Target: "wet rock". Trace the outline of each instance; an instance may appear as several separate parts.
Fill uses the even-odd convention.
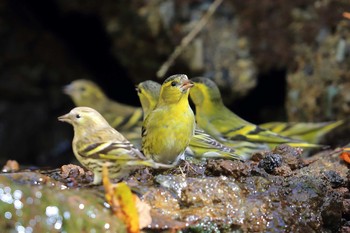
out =
[[[343,217],[349,220],[350,218],[350,199],[344,199],[343,202]]]
[[[40,174],[27,172],[19,175],[15,173],[11,174],[0,174],[0,212],[1,216],[0,227],[5,232],[64,232],[81,232],[92,231],[103,232],[109,230],[113,232],[125,232],[125,227],[120,221],[110,214],[110,212],[103,204],[104,202],[103,197],[99,197],[94,190],[70,190],[65,186],[54,181],[47,177],[45,182],[41,179],[45,176]],[[23,182],[25,176],[32,181],[27,181]]]
[[[4,166],[3,165],[2,172],[14,172],[19,170],[19,163],[15,160],[8,160]]]
[[[288,176],[292,175],[292,171],[290,167],[284,164],[282,166],[278,167],[275,168],[273,172],[273,174],[281,176]]]
[[[346,233],[350,232],[350,226],[342,226],[340,230],[338,231],[341,233]]]
[[[321,207],[321,215],[324,223],[324,227],[334,232],[338,230],[341,224],[342,212],[343,207],[343,203],[341,199],[341,195],[339,193],[330,191],[324,199],[324,201]]]
[[[162,186],[169,186],[169,180],[172,183],[177,180],[184,185],[171,186],[171,193],[176,193],[176,200],[167,191],[147,193],[144,199],[149,201],[152,200],[151,205],[156,207],[156,209],[163,206],[165,207],[162,213],[166,216],[179,221],[191,223],[192,226],[204,225],[208,226],[208,220],[210,220],[210,224],[217,224],[221,226],[227,225],[237,225],[241,222],[244,215],[240,210],[242,205],[242,190],[233,180],[223,176],[218,178],[189,178],[185,179],[179,175],[174,177],[162,177]],[[171,205],[166,205],[169,201]]]
[[[325,177],[331,184],[332,188],[337,188],[345,185],[345,180],[335,171],[331,170],[329,171],[325,171],[324,173]]]
[[[275,169],[276,168],[281,166],[282,164],[282,157],[278,154],[268,154],[261,160],[260,161],[258,166],[262,168],[268,173],[272,173]]]
[[[90,171],[86,171],[81,167],[73,164],[69,164],[61,167],[61,170],[59,174],[61,177],[63,181],[67,182],[67,185],[70,187],[78,185],[84,183],[91,183],[93,180],[93,173]]]
[[[291,170],[294,170],[302,167],[306,165],[305,161],[303,160],[301,156],[302,154],[302,149],[289,146],[290,145],[287,145],[283,144],[278,146],[273,150],[273,153],[276,153],[281,155],[283,159],[283,162],[289,166]]]
[[[217,176],[220,175],[224,175],[236,178],[243,176],[247,176],[250,172],[249,171],[249,167],[250,167],[248,163],[244,163],[240,161],[236,160],[226,160],[220,159],[218,160],[207,160],[206,174],[210,175],[209,174]]]
[[[151,207],[152,224],[146,228],[152,232],[167,229],[171,230],[178,229],[200,232],[206,231],[223,232],[230,232],[237,230],[248,232],[282,232],[286,231],[297,232],[303,231],[308,232],[333,232],[346,229],[346,222],[350,221],[349,201],[350,197],[349,191],[346,187],[348,169],[346,164],[340,162],[337,154],[332,151],[327,151],[314,155],[314,162],[301,166],[298,159],[291,163],[286,163],[283,156],[299,157],[299,152],[289,147],[282,146],[272,152],[262,152],[259,160],[246,162],[223,160],[209,160],[205,166],[206,173],[188,176],[177,169],[171,169],[165,172],[153,170],[146,171],[142,169],[128,179],[143,201],[147,202]],[[83,183],[68,188],[66,180],[75,177],[82,182],[78,177],[83,174],[79,167],[70,165],[61,169],[34,172],[26,171],[15,173],[7,173],[0,175],[0,185],[6,181],[1,180],[2,176],[10,177],[12,185],[29,186],[32,191],[40,188],[41,192],[55,192],[55,194],[47,193],[50,197],[54,195],[61,195],[68,201],[70,193],[79,194],[79,202],[93,197],[94,201],[90,204],[84,202],[85,209],[87,205],[99,208],[111,215],[108,209],[103,208],[103,189],[99,186],[88,186]],[[274,168],[272,173],[267,173],[264,168],[258,167],[261,161],[269,161],[268,165],[273,165],[276,157],[282,157],[282,165]],[[77,212],[80,206],[73,206]],[[55,199],[53,196],[50,203],[54,203]],[[292,171],[290,164],[295,164]],[[5,216],[6,211],[0,214]],[[86,229],[91,226],[87,224]]]

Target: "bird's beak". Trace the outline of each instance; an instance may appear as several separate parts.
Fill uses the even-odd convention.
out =
[[[194,83],[190,80],[186,80],[182,83],[181,88],[182,90],[186,90],[194,86]]]
[[[71,95],[73,92],[73,86],[70,84],[63,87],[63,93],[69,95]]]
[[[69,113],[66,114],[59,117],[58,116],[58,120],[62,122],[66,122],[70,123],[71,121]]]

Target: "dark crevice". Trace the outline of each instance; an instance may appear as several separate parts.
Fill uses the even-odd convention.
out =
[[[258,84],[246,97],[236,101],[230,106],[229,106],[233,111],[244,119],[257,124],[270,121],[286,121],[286,112],[284,107],[286,96],[286,81],[287,69],[281,69],[279,70],[271,70],[270,72],[261,74],[258,75]]]
[[[72,11],[66,13],[61,11],[55,1],[26,1],[16,0],[11,2],[12,10],[22,17],[23,21],[30,19],[34,19],[39,26],[56,36],[65,46],[71,55],[85,67],[91,77],[72,77],[72,79],[87,78],[91,78],[105,90],[108,96],[121,102],[135,105],[139,104],[137,95],[133,94],[134,90],[134,85],[130,79],[126,70],[113,55],[111,52],[112,41],[108,36],[98,15],[81,13]],[[28,26],[31,26],[33,22],[30,22]]]

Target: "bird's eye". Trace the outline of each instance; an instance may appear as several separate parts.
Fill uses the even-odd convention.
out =
[[[82,117],[78,114],[77,113],[75,117],[78,119]]]
[[[85,87],[81,87],[80,89],[83,93],[86,89]]]
[[[171,84],[171,86],[176,86],[177,84],[177,82],[176,81],[172,81]]]

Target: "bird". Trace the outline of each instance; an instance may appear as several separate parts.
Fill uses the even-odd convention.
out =
[[[157,82],[151,80],[147,80],[138,84],[135,88],[140,101],[143,112],[144,120],[149,114],[156,106],[160,95],[161,86],[162,85]]]
[[[258,125],[262,128],[267,129],[280,135],[297,139],[305,141],[311,143],[319,143],[320,139],[329,132],[336,128],[344,123],[343,119],[338,121],[322,122],[269,122]]]
[[[260,127],[241,118],[226,107],[222,101],[221,94],[217,85],[210,79],[202,77],[198,77],[191,79],[195,84],[190,93],[190,97],[195,106],[196,117],[196,121],[199,127],[224,144],[228,143],[231,144],[239,143],[245,141],[255,143],[265,144],[272,148],[277,145],[282,143],[297,147],[310,148],[319,148],[321,145],[314,144],[280,135],[266,129]]]
[[[90,80],[83,79],[79,79],[74,81],[68,85],[64,86],[63,92],[69,96],[70,96],[76,106],[81,106],[90,107],[98,111],[107,121],[111,126],[115,128],[119,131],[126,131],[131,129],[136,126],[140,127],[137,132],[140,134],[142,122],[143,117],[141,108],[122,104],[110,99],[97,84]]]
[[[142,151],[147,158],[151,158],[155,161],[165,164],[177,164],[182,157],[193,136],[195,128],[195,121],[194,114],[189,104],[188,98],[189,94],[189,89],[193,87],[193,83],[188,78],[186,74],[177,74],[169,77],[164,81],[161,87],[157,103],[154,109],[148,114],[143,122],[142,129]]]
[[[222,158],[229,159],[246,160],[251,153],[247,153],[242,151],[236,151],[232,148],[224,145],[202,130],[196,127],[194,134],[192,138],[189,143],[189,145],[186,149],[186,156],[187,154],[200,159],[203,158]],[[144,112],[144,117],[147,117],[150,112],[154,109],[157,104],[160,93],[161,85],[153,80],[147,80],[142,82],[137,85],[136,90],[140,100],[142,108]]]
[[[111,178],[119,180],[126,177],[134,170],[142,166],[147,166],[155,168],[170,168],[170,166],[156,163],[152,160],[147,158],[136,148],[120,133],[112,127],[109,124],[100,113],[93,109],[88,107],[75,107],[68,113],[59,117],[58,120],[72,125],[74,130],[74,135],[72,143],[73,152],[78,161],[85,167],[94,173],[94,177],[93,184],[97,184],[101,183],[102,177],[102,168],[105,164],[110,171],[109,173]]]

